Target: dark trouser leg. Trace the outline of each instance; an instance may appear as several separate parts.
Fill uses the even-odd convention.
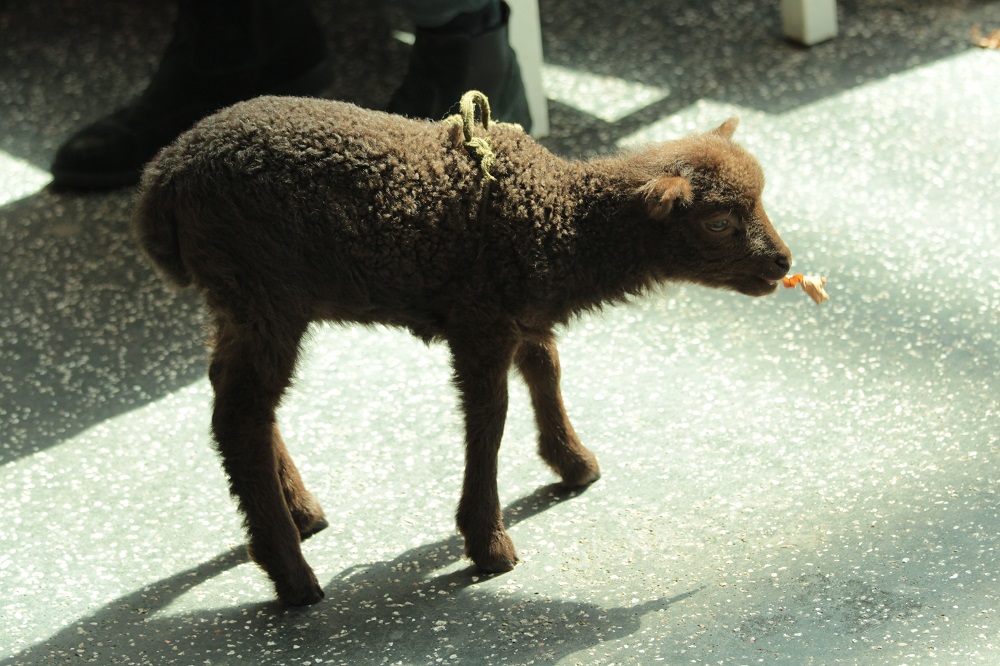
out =
[[[425,27],[418,24],[408,72],[389,104],[388,111],[412,117],[439,119],[458,111],[458,101],[467,90],[479,90],[489,98],[492,118],[499,121],[518,123],[528,132],[531,128],[531,119],[519,65],[514,52],[507,41],[509,9],[506,3],[487,3],[481,11],[487,23],[477,23],[478,14],[456,17],[443,26]],[[490,24],[491,11],[496,15],[495,24]]]
[[[325,37],[305,0],[181,0],[173,37],[145,91],[128,105],[82,128],[58,149],[51,169],[56,187],[102,189],[137,183],[143,165],[196,121],[225,106],[263,94],[317,95],[331,79]]]

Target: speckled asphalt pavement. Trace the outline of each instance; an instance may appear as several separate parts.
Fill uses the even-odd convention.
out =
[[[764,197],[772,219],[795,255],[795,271],[829,275],[830,303],[817,307],[797,289],[758,299],[692,287],[671,287],[633,304],[584,317],[561,333],[565,394],[579,434],[601,459],[604,477],[583,493],[565,494],[533,452],[533,423],[525,390],[516,383],[501,458],[500,496],[522,563],[508,575],[481,576],[463,558],[452,520],[461,480],[460,424],[445,353],[395,331],[316,327],[295,389],[279,414],[292,452],[333,524],[304,545],[327,595],[317,606],[293,610],[276,604],[269,582],[244,554],[242,529],[208,436],[209,401],[199,307],[193,293],[170,293],[137,254],[126,230],[133,191],[83,195],[51,190],[46,170],[57,146],[72,130],[139,92],[169,36],[171,5],[159,2],[40,0],[0,7],[0,664],[918,664],[1000,664],[1000,399],[998,333],[1000,314],[1000,53],[971,46],[970,27],[1000,28],[1000,2],[873,0],[839,1],[840,36],[808,50],[783,41],[776,2],[541,0],[553,132],[545,144],[564,155],[585,156],[710,128],[736,112],[743,118],[737,137],[760,157],[770,180]],[[391,1],[316,3],[341,66],[328,94],[374,107],[384,104],[405,70],[408,47],[391,36],[406,26]]]

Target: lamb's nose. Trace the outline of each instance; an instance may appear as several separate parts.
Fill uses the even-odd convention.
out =
[[[787,255],[780,255],[774,259],[775,265],[785,274],[789,271],[791,266],[790,259]]]

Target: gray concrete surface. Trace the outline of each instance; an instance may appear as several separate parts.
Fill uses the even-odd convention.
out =
[[[563,494],[533,452],[533,426],[524,390],[517,384],[502,454],[501,493],[522,564],[505,576],[479,576],[464,559],[451,521],[461,476],[460,426],[443,348],[426,348],[397,331],[316,328],[299,381],[280,415],[294,456],[334,523],[304,547],[328,595],[309,609],[283,609],[242,549],[242,531],[208,438],[209,401],[197,303],[192,294],[167,292],[136,253],[126,231],[132,192],[82,195],[50,190],[44,169],[66,134],[140,90],[169,34],[170,4],[42,0],[0,5],[0,664],[196,664],[1000,664],[997,332],[1000,276],[1000,53],[969,46],[971,25],[1000,28],[1000,2],[839,1],[841,36],[807,51],[781,41],[777,2],[541,2],[554,133],[546,142],[557,152],[582,156],[713,127],[734,112],[744,119],[737,137],[758,154],[769,176],[766,200],[772,219],[795,254],[795,270],[829,275],[831,302],[818,308],[797,291],[757,300],[691,287],[672,287],[633,304],[583,318],[562,333],[566,396],[579,433],[601,458],[605,476],[585,493]],[[407,49],[391,32],[405,27],[391,2],[317,4],[342,67],[328,94],[373,106],[383,105],[404,71]]]

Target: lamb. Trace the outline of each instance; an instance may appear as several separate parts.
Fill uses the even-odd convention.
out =
[[[143,175],[134,221],[138,243],[170,283],[200,290],[214,328],[209,374],[214,393],[212,431],[231,490],[246,521],[249,554],[269,575],[281,600],[294,606],[317,603],[325,594],[300,550],[300,541],[329,525],[320,504],[304,485],[276,426],[275,411],[292,378],[303,335],[313,320],[404,327],[423,340],[447,343],[465,422],[466,468],[456,520],[470,558],[484,572],[510,571],[519,559],[503,524],[497,486],[497,458],[508,406],[508,370],[513,365],[527,383],[537,423],[539,454],[567,487],[584,487],[600,477],[597,459],[579,440],[563,406],[555,328],[581,312],[624,301],[663,281],[689,282],[759,296],[771,293],[790,268],[791,254],[773,228],[760,201],[765,179],[758,161],[731,139],[739,121],[733,117],[714,130],[624,154],[581,161],[559,158],[512,125],[490,124],[485,107],[474,133],[469,124],[412,120],[325,99],[264,97],[232,106],[200,122],[150,162]]]

